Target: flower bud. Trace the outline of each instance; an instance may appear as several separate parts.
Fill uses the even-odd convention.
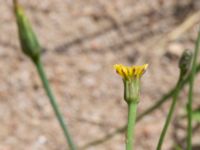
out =
[[[184,51],[181,57],[179,62],[180,74],[183,78],[184,77],[187,75],[188,75],[188,74],[191,69],[192,55],[193,55],[191,51],[187,50],[185,51]]]
[[[23,8],[18,4],[17,0],[13,0],[14,7],[14,11],[16,18],[17,25],[18,27],[18,31],[20,42],[21,47],[24,53],[28,56],[34,61],[37,61],[40,55],[40,50],[41,48],[36,36],[33,30],[29,21],[24,12]]]

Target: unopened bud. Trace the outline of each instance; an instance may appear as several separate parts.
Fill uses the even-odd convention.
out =
[[[25,13],[22,7],[19,5],[17,0],[13,0],[14,7],[14,11],[16,18],[17,25],[18,27],[18,31],[21,47],[24,53],[28,56],[34,61],[35,61],[39,58],[40,54],[40,45],[37,39],[36,35],[33,30],[29,21],[25,14]]]
[[[180,59],[179,64],[180,72],[182,77],[185,77],[189,72],[191,68],[192,57],[193,55],[191,51],[187,50],[185,51],[184,51]]]

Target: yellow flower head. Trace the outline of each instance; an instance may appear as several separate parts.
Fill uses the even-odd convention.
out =
[[[123,79],[128,80],[136,79],[140,79],[141,77],[145,72],[148,66],[148,64],[145,64],[141,66],[125,66],[121,64],[118,64],[114,65],[114,67],[116,71],[119,75],[123,77]]]

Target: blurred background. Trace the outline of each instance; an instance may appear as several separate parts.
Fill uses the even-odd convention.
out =
[[[123,98],[123,84],[120,78],[113,69],[113,64],[120,63],[128,65],[149,63],[149,67],[142,79],[141,99],[138,110],[139,113],[151,106],[165,93],[169,91],[176,83],[179,73],[177,64],[181,54],[186,49],[193,49],[200,22],[200,0],[194,0],[82,0],[36,0],[32,1],[18,0],[24,6],[27,15],[33,26],[43,47],[42,58],[50,82],[69,126],[70,131],[79,147],[83,146],[90,142],[101,138],[126,124],[127,106]],[[0,19],[0,71],[0,150],[66,150],[65,140],[33,64],[20,50],[15,20],[12,9],[12,0],[0,1],[1,14]],[[170,100],[165,105],[140,120],[136,126],[136,150],[154,150],[156,145],[170,105]],[[171,150],[177,144],[185,144],[185,135],[186,121],[181,119],[185,107],[187,96],[187,86],[181,93],[177,106],[175,118],[170,127],[162,150]],[[98,145],[92,145],[84,148],[88,150],[124,150],[124,136],[123,131]],[[194,93],[194,107],[200,107],[199,95],[199,88],[200,78],[198,77],[195,82],[196,86]],[[198,131],[198,127],[194,134],[193,141],[196,150],[200,150]]]

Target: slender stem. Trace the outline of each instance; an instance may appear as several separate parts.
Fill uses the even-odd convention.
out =
[[[69,133],[67,126],[64,119],[63,115],[62,115],[56,100],[51,89],[48,81],[42,64],[39,58],[36,62],[35,60],[35,65],[37,69],[37,70],[42,82],[47,95],[48,96],[52,107],[59,122],[64,134],[70,148],[70,150],[76,150],[76,148]]]
[[[193,94],[194,78],[195,78],[196,68],[197,57],[199,52],[200,40],[200,32],[199,30],[198,36],[195,47],[195,51],[193,59],[192,66],[191,75],[189,85],[188,103],[187,105],[188,115],[188,121],[187,136],[187,150],[191,150],[192,148],[192,110]]]
[[[177,100],[177,98],[179,94],[182,83],[181,76],[177,83],[173,97],[173,99],[172,103],[170,107],[170,109],[168,113],[167,118],[163,127],[159,140],[156,150],[161,150],[161,149],[164,139],[165,136],[168,128],[169,126],[169,124],[171,120],[172,116],[174,112]]]
[[[126,150],[133,150],[134,140],[134,131],[136,119],[137,105],[137,103],[135,102],[130,102],[132,103],[128,103],[128,121],[126,137],[127,138],[126,141]]]

